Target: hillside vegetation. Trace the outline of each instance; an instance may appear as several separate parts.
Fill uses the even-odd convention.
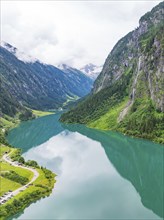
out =
[[[23,158],[23,164],[30,167],[35,167],[39,174],[39,177],[33,182],[34,183],[29,185],[26,190],[24,190],[15,196],[10,199],[5,203],[1,205],[0,214],[0,219],[6,219],[11,216],[23,210],[29,205],[33,202],[44,197],[49,195],[51,193],[54,186],[55,180],[55,174],[45,168],[41,167],[39,167],[37,163],[34,161],[29,161],[25,162]],[[21,167],[16,167],[10,164],[3,160],[2,156],[7,152],[7,153],[11,153],[11,156],[12,160],[20,161],[20,158],[22,158],[20,154],[20,150],[16,148],[12,148],[6,145],[0,144],[0,159],[1,175],[0,173],[1,189],[0,196],[2,196],[6,193],[10,191],[13,191],[28,183],[32,179],[33,175],[33,173],[29,170],[24,169]]]
[[[67,96],[72,97],[76,96],[78,97],[82,97],[86,95],[90,92],[93,82],[90,78],[81,72],[75,69],[70,69],[69,74],[61,70],[54,66],[43,63],[37,60],[33,61],[26,61],[20,60],[17,56],[18,49],[14,47],[7,43],[3,43],[0,47],[0,109],[0,114],[4,113],[13,117],[16,113],[20,111],[26,107],[39,110],[43,110],[56,109],[60,107],[67,101]]]
[[[140,19],[139,27],[125,36],[116,44],[106,60],[102,71],[95,82],[94,87],[91,94],[74,108],[63,114],[60,120],[66,123],[80,123],[85,124],[90,127],[101,129],[108,129],[117,130],[130,135],[150,139],[164,144],[164,68],[163,70],[164,62],[164,2],[162,2],[154,8]]]

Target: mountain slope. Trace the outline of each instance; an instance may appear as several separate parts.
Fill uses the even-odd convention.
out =
[[[68,96],[71,97],[77,96],[82,97],[89,93],[93,83],[89,78],[82,75],[73,74],[70,76],[57,68],[51,65],[44,64],[35,59],[32,61],[27,59],[23,61],[18,57],[23,55],[20,52],[19,54],[17,49],[8,44],[4,44],[6,45],[0,47],[0,70],[1,88],[9,93],[19,104],[19,105],[29,107],[35,109],[42,109],[40,110],[57,108],[66,102]],[[6,96],[1,96],[1,99],[6,98]],[[2,106],[0,111],[4,112],[3,111]]]
[[[84,66],[85,67],[80,68],[80,72],[81,70],[85,75],[89,77],[93,80],[95,80],[98,76],[100,73],[102,69],[102,66],[97,66],[91,63],[88,64]]]
[[[72,79],[72,83],[76,84],[75,85],[76,90],[79,90],[79,94],[81,90],[81,88],[83,88],[83,92],[84,94],[88,94],[88,91],[92,90],[91,89],[91,85],[93,85],[93,80],[91,79],[82,72],[79,70],[75,68],[73,68],[65,64],[62,64],[57,67],[64,72],[71,81]],[[82,85],[78,87],[77,84]],[[73,80],[76,79],[76,81]]]
[[[164,62],[164,2],[162,2],[141,18],[139,23],[139,27],[122,38],[115,46],[107,58],[102,71],[95,82],[92,94],[88,97],[75,108],[62,116],[61,121],[72,123],[73,122],[84,123],[91,127],[105,129],[114,129],[132,135],[151,139],[164,144]]]
[[[18,114],[19,114],[15,119],[16,121],[19,117],[19,119],[24,120],[32,119],[35,116],[31,113],[33,112],[29,109],[28,109],[22,105],[16,99],[7,89],[3,87],[3,84],[1,78],[0,79],[0,128],[3,128],[4,124],[4,123],[8,125],[12,120],[11,116],[12,117],[15,117],[17,113]],[[1,135],[1,130],[0,132],[0,137]]]

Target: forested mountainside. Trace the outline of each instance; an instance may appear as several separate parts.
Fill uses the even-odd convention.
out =
[[[18,101],[7,89],[2,86],[2,80],[0,77],[0,118],[3,117],[5,117],[10,120],[11,119],[10,117],[14,117],[18,112],[20,114],[20,118],[29,119],[33,117],[31,111],[25,107],[20,103]],[[0,122],[0,126],[1,128],[1,124]],[[8,116],[10,116],[9,119]],[[6,116],[3,115],[5,114]]]
[[[139,21],[139,27],[125,36],[116,44],[106,60],[102,71],[96,80],[91,94],[75,108],[66,113],[61,117],[61,121],[69,123],[81,123],[86,124],[91,127],[102,129],[111,129],[120,131],[127,134],[150,139],[164,144],[164,58],[164,2],[162,2],[152,9],[151,12],[146,13]]]
[[[64,72],[54,66],[41,63],[40,61],[36,60],[33,62],[26,62],[19,59],[16,55],[17,49],[10,45],[6,43],[5,46],[0,46],[0,80],[1,86],[0,101],[0,112],[12,116],[21,108],[25,108],[23,106],[35,109],[39,109],[43,110],[48,109],[52,109],[60,107],[70,98],[78,97],[82,97],[89,93],[93,84],[93,82],[90,78],[79,72],[71,75]]]

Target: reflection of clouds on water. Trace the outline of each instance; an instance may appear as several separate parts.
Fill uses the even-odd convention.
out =
[[[61,167],[62,165],[63,160],[62,157],[57,156],[57,157],[52,158],[52,159],[47,161],[46,166],[47,167],[51,167],[51,170],[56,173],[56,174],[60,176],[62,171]]]
[[[104,172],[109,172],[110,166],[106,166],[110,163],[106,158],[103,162],[100,155],[105,155],[103,148],[100,147],[100,143],[92,140],[83,135],[82,135],[77,132],[70,132],[66,130],[53,137],[46,142],[36,147],[31,149],[23,155],[27,159],[33,159],[37,160],[39,164],[53,170],[57,175],[61,175],[61,172],[64,172],[64,176],[68,176],[70,181],[70,179],[75,179],[77,175],[79,180],[80,178],[80,182],[85,176],[85,179],[90,177],[96,175],[96,176],[104,170]],[[79,177],[79,173],[82,175]],[[112,168],[111,171],[112,173]]]
[[[25,219],[103,219],[149,219],[160,220],[151,210],[160,215],[163,206],[162,191],[162,182],[161,178],[162,166],[162,151],[161,146],[157,146],[156,144],[138,139],[133,139],[115,132],[109,132],[90,129],[81,125],[63,125],[58,122],[60,115],[56,114],[23,123],[17,128],[10,132],[9,139],[14,142],[16,146],[23,148],[25,159],[35,159],[39,164],[48,168],[57,174],[55,187],[51,195],[29,206],[19,218],[20,220]]]
[[[24,154],[25,158],[37,160],[39,164],[53,170],[58,175],[54,190],[50,197],[44,199],[30,206],[20,218],[21,219],[39,219],[40,217],[43,219],[87,219],[116,218],[120,218],[120,216],[125,219],[143,218],[148,219],[159,219],[151,211],[144,208],[140,201],[139,195],[135,190],[131,183],[125,179],[121,177],[119,173],[110,161],[115,162],[118,170],[125,170],[126,174],[131,168],[128,162],[133,155],[133,151],[128,151],[128,145],[120,147],[115,144],[120,142],[114,142],[111,136],[107,137],[99,132],[93,130],[90,135],[95,132],[95,141],[94,136],[89,138],[85,134],[64,130],[44,143],[34,148],[32,148]],[[111,156],[111,161],[107,158]],[[86,128],[86,132],[88,135],[88,131]],[[124,158],[124,154],[128,156]]]

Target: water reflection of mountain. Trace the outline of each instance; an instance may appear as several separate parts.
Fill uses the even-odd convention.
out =
[[[37,118],[37,119],[21,123],[20,126],[17,127],[10,131],[8,137],[7,135],[7,140],[8,140],[10,144],[16,147],[20,147],[23,151],[24,152],[28,150],[28,149],[32,147],[37,146],[45,142],[51,138],[51,137],[56,135],[63,131],[63,128],[59,122],[58,124],[58,120],[61,114],[59,112],[58,114],[46,116],[46,117]]]
[[[85,127],[81,125],[64,125],[58,122],[60,114],[51,115],[41,118],[23,123],[21,125],[10,132],[8,137],[9,143],[17,147],[21,147],[24,152],[32,147],[37,146],[45,142],[55,135],[60,133],[66,129],[74,132],[78,132],[96,141],[100,142],[105,151],[107,156],[119,173],[123,177],[129,180],[133,185],[139,194],[140,194],[141,200],[144,206],[150,209],[159,216],[163,218],[163,194],[164,196],[163,187],[164,164],[163,160],[164,152],[164,147],[160,145],[147,141],[136,139],[130,138],[126,136],[113,132],[108,132],[91,129]]]
[[[79,125],[68,125],[63,127],[71,131],[78,132],[88,137],[101,143],[105,151],[108,158],[120,174],[123,177],[129,180],[133,185],[139,194],[142,202],[144,206],[152,210],[156,214],[162,218],[164,215],[163,211],[164,201],[163,194],[164,196],[163,183],[164,167],[163,160],[164,150],[163,146],[147,141],[143,140],[130,138],[126,136],[113,132],[105,132],[87,128]]]

